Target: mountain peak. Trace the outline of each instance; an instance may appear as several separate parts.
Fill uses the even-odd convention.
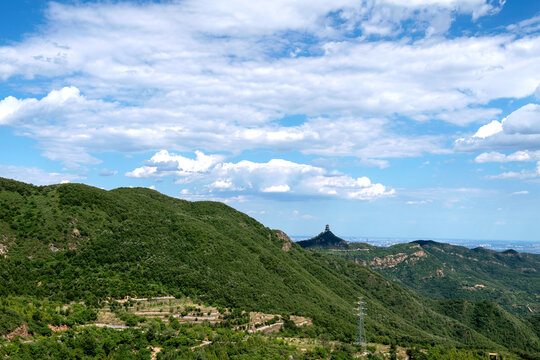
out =
[[[347,241],[338,237],[330,231],[329,225],[327,224],[324,231],[319,234],[311,239],[299,241],[298,243],[301,247],[306,248],[348,248],[349,245]]]

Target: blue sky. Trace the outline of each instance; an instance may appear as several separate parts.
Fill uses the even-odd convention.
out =
[[[334,232],[344,236],[423,238],[454,238],[540,241],[540,1],[447,0],[229,1],[29,1],[1,1],[0,7],[0,176],[41,185],[71,181],[108,189],[125,186],[150,187],[168,195],[189,200],[221,200],[266,224],[294,235],[316,234],[329,222]]]

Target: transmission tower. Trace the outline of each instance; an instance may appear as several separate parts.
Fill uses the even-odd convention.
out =
[[[358,344],[362,346],[367,343],[364,325],[364,317],[366,314],[365,302],[363,300],[361,296],[360,296],[356,304],[357,306],[358,326],[357,340]]]

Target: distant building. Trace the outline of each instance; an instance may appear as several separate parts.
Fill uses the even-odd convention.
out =
[[[325,228],[325,232],[329,232],[330,230],[328,223]]]

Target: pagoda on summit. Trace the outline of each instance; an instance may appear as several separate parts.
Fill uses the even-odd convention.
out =
[[[328,223],[325,227],[325,230],[318,235],[310,239],[296,242],[302,247],[305,248],[315,248],[334,249],[339,248],[341,249],[350,247],[349,246],[348,242],[338,237],[331,232]]]

